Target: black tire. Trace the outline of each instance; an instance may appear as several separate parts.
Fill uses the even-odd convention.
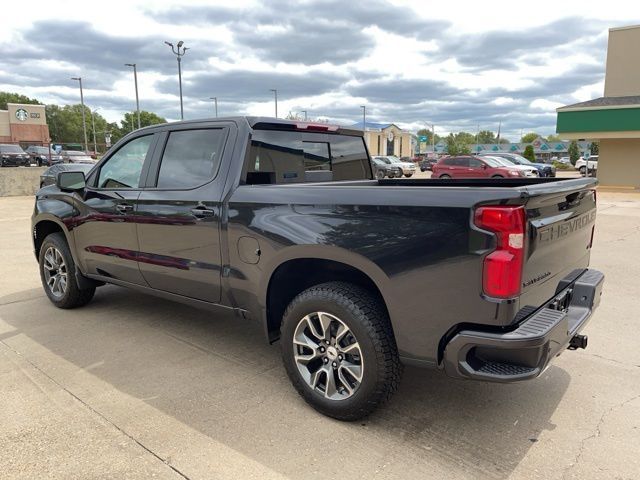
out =
[[[402,366],[399,360],[397,348],[389,319],[384,307],[377,298],[364,289],[349,283],[339,282],[329,282],[311,287],[296,296],[286,309],[281,326],[281,337],[283,361],[289,377],[294,386],[305,401],[322,414],[341,420],[352,421],[366,416],[391,397],[398,387],[402,372]],[[315,312],[325,312],[340,319],[354,335],[354,340],[360,345],[362,368],[362,380],[349,398],[339,399],[325,398],[324,394],[307,383],[299,371],[294,357],[295,353],[293,339],[297,327],[304,317]]]
[[[90,302],[95,293],[95,287],[91,287],[86,289],[80,289],[77,283],[75,275],[76,267],[68,246],[66,239],[62,233],[58,232],[49,235],[45,238],[40,248],[39,255],[39,267],[41,279],[45,292],[50,300],[57,308],[70,309],[83,306]],[[64,261],[66,268],[66,287],[61,295],[57,296],[53,293],[45,278],[45,255],[51,246],[60,253]]]
[[[385,172],[382,170],[378,170],[375,175],[377,179],[384,179],[385,177]]]
[[[494,175],[490,178],[495,179],[500,179],[505,178],[501,175]]]
[[[408,178],[412,177],[413,174],[406,174],[404,175],[407,179]]]
[[[586,168],[587,167],[583,166],[579,168],[579,173],[584,176],[586,175]]]
[[[446,174],[443,174],[438,177],[441,179],[451,179],[452,177],[450,175]]]

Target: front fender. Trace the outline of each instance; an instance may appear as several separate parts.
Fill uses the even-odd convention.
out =
[[[58,198],[44,197],[42,198],[36,198],[36,202],[34,212],[32,218],[32,239],[34,243],[34,253],[38,259],[38,253],[36,249],[35,239],[37,225],[45,221],[55,223],[63,233],[66,239],[75,264],[80,265],[78,257],[76,252],[74,235],[69,227],[72,223],[73,219],[78,215],[78,210],[70,203]]]

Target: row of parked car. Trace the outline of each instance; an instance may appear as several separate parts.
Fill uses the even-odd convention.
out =
[[[417,169],[416,164],[407,157],[399,158],[395,156],[372,156],[372,164],[376,178],[381,179],[388,177],[389,178],[399,178],[403,177],[411,178]]]
[[[550,164],[532,162],[518,154],[500,152],[496,153],[475,155],[449,156],[438,159],[426,158],[419,162],[420,171],[432,171],[432,178],[505,178],[528,177],[556,177],[556,168]]]
[[[0,167],[19,166],[29,166],[33,165],[42,166],[49,166],[61,163],[95,163],[96,160],[90,155],[82,151],[66,150],[57,153],[47,147],[37,146],[29,146],[25,151],[19,145],[11,144],[0,144]]]

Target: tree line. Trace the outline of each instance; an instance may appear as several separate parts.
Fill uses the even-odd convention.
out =
[[[52,143],[83,143],[84,139],[82,119],[82,105],[80,104],[62,106],[54,104],[45,105],[46,118]],[[119,122],[109,122],[98,112],[93,112],[85,105],[85,114],[88,144],[93,144],[93,122],[95,122],[96,139],[98,144],[105,144],[105,133],[110,134],[112,145],[124,136],[137,128],[137,115],[135,111],[125,113]],[[7,109],[7,103],[36,104],[43,104],[39,100],[15,93],[7,92],[0,92],[0,109]],[[162,123],[166,123],[166,119],[152,112],[141,110],[140,115],[140,121],[141,127]]]

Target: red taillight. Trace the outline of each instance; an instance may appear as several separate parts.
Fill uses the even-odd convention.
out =
[[[497,238],[497,248],[485,257],[483,268],[483,290],[486,295],[499,298],[510,298],[519,295],[521,290],[522,274],[524,259],[524,251],[525,229],[526,224],[524,207],[502,206],[487,206],[476,209],[474,222],[476,226],[495,233]]]

